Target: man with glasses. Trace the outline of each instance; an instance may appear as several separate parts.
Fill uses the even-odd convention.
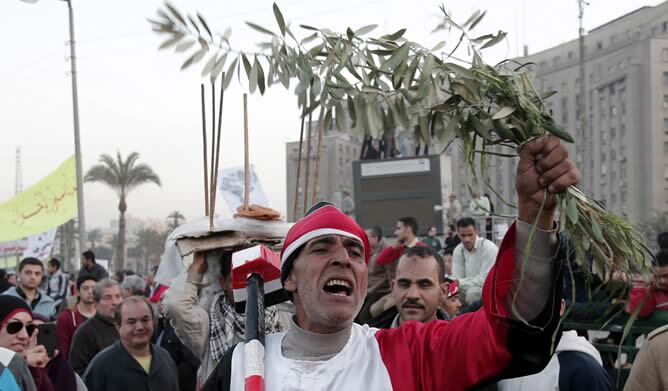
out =
[[[122,297],[121,290],[117,282],[110,279],[104,279],[96,284],[93,290],[93,298],[96,304],[96,315],[80,326],[74,335],[70,351],[70,361],[72,366],[77,373],[82,375],[96,354],[111,345],[119,339],[119,335],[114,323],[114,312],[116,308],[122,301]]]

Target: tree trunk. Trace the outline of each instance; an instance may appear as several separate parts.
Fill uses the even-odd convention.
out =
[[[121,197],[119,204],[119,224],[118,239],[116,255],[116,271],[121,271],[125,269],[125,253],[126,231],[126,227],[125,214],[127,207],[124,194]]]

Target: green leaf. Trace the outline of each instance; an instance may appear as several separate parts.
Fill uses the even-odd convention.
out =
[[[448,142],[449,140],[455,133],[458,125],[457,120],[453,119],[450,119],[445,130],[441,135],[440,139],[439,139],[442,144]]]
[[[178,43],[185,36],[181,33],[179,33],[174,36],[174,37],[169,39],[165,41],[159,46],[159,50],[168,48]]]
[[[454,73],[459,77],[467,79],[476,79],[476,76],[470,69],[466,68],[454,63],[445,63],[444,62],[443,67]]]
[[[351,28],[349,26],[346,30],[346,34],[348,39],[352,41],[352,40],[355,36],[355,34]]]
[[[257,58],[256,58],[251,69],[250,73],[248,77],[248,81],[249,89],[250,93],[253,93],[258,86],[258,74],[259,74]]]
[[[568,218],[572,225],[576,225],[578,221],[578,217],[577,200],[575,197],[571,197],[569,201],[568,202],[566,211],[565,211]]]
[[[405,43],[397,49],[391,57],[382,65],[382,69],[386,70],[391,71],[395,69],[404,62],[406,61],[408,56],[410,47],[408,43]]]
[[[320,31],[319,29],[308,25],[300,24],[299,26],[304,29],[316,31]]]
[[[181,67],[181,70],[183,70],[194,64],[198,62],[203,58],[207,51],[203,49],[200,49],[200,50],[196,52],[190,57],[185,61]]]
[[[540,100],[546,100],[555,94],[559,92],[557,91],[551,90],[553,91],[548,91],[542,94],[540,98],[542,99]]]
[[[195,43],[195,41],[187,41],[177,45],[175,49],[176,52],[182,52],[186,51],[192,47]]]
[[[492,117],[493,120],[505,118],[511,114],[515,111],[515,107],[507,106],[503,106],[505,107],[500,108]]]
[[[595,220],[591,219],[591,226],[593,235],[596,240],[600,243],[604,242],[604,238],[599,223]]]
[[[430,143],[429,116],[421,116],[418,121],[419,125],[420,135],[421,140],[426,144]]]
[[[197,16],[202,25],[205,29],[207,33],[210,38],[213,38],[212,33],[208,25],[205,20],[201,15],[198,11]]]
[[[215,65],[217,60],[217,56],[214,54],[206,63],[202,70],[201,75],[203,77],[209,74],[213,69]]]
[[[200,36],[201,38],[201,32],[199,28],[199,27],[196,22],[192,17],[193,16],[188,15],[187,17],[194,29],[197,31],[199,37]]]
[[[369,33],[378,27],[379,26],[375,24],[371,24],[371,25],[364,26],[358,29],[354,32],[356,36],[359,36],[364,35]]]
[[[479,15],[471,24],[469,28],[469,30],[472,30],[478,25],[485,15],[487,11],[483,11],[483,12],[479,14]]]
[[[275,33],[270,30],[267,29],[254,23],[246,21],[246,24],[253,29],[259,32],[270,35],[275,35]]]
[[[239,59],[238,57],[234,59],[234,60],[230,65],[227,71],[224,75],[223,86],[224,89],[227,89],[230,84],[234,74],[237,68],[237,64]]]
[[[223,54],[220,58],[219,57],[215,64],[211,71],[211,76],[212,80],[215,80],[221,73],[226,62],[227,57],[228,53]]]
[[[304,45],[312,41],[318,37],[318,33],[314,33],[310,35],[301,40],[300,44]]]
[[[341,131],[345,131],[346,123],[345,116],[345,112],[341,103],[337,101],[335,104],[335,118],[337,129]]]
[[[401,29],[392,34],[386,35],[385,35],[381,38],[387,40],[394,41],[402,37],[406,31],[406,29]]]
[[[446,41],[441,41],[435,46],[431,49],[432,52],[440,50],[446,45]]]
[[[283,36],[285,36],[286,31],[284,18],[279,8],[276,3],[273,3],[273,10],[275,18],[278,24],[280,30]]]
[[[187,24],[185,20],[178,10],[172,5],[168,2],[166,2],[165,5],[173,16],[183,25],[186,26]]]
[[[506,33],[501,31],[499,31],[495,37],[491,39],[480,48],[483,49],[491,47],[495,45],[501,41],[506,37]]]
[[[265,88],[265,76],[264,71],[260,63],[257,58],[258,57],[255,57],[254,68],[257,68],[257,84],[261,94],[264,94]]]
[[[252,68],[250,63],[245,54],[243,53],[241,54],[242,60],[242,62],[248,78],[249,76],[250,78],[251,68]]]

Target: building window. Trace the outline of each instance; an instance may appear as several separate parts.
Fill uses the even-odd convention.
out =
[[[626,135],[626,128],[625,124],[621,124],[620,127],[620,135],[623,139]]]
[[[607,171],[607,166],[606,164],[602,164],[601,167],[601,173],[602,175],[606,175]]]
[[[610,108],[610,113],[611,117],[615,117],[617,113],[617,110],[615,105],[611,105]]]
[[[613,139],[616,137],[616,127],[615,129],[614,127],[610,129],[610,138]]]
[[[597,50],[601,50],[603,48],[603,44],[602,41],[597,41],[596,46]]]
[[[601,156],[601,160],[603,163],[606,162],[607,158],[606,154],[604,152]]]
[[[574,52],[570,51],[568,53],[568,58],[569,60],[573,58],[573,53]]]
[[[662,51],[662,58],[664,62],[668,62],[668,48],[663,48]]]
[[[668,22],[665,22],[665,20],[662,24],[662,30],[665,34],[668,30]]]
[[[613,150],[612,149],[610,158],[612,162],[616,161],[616,152],[617,151]]]
[[[663,72],[663,84],[664,86],[668,86],[668,72]]]
[[[668,133],[668,118],[664,118],[664,123],[663,128],[664,126],[664,131],[667,135]]]

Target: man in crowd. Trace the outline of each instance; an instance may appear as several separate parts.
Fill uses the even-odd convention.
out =
[[[441,252],[442,248],[442,246],[440,240],[436,237],[437,233],[437,229],[435,226],[431,226],[428,231],[428,236],[422,240],[425,244],[429,246],[435,250],[439,253]]]
[[[462,207],[460,202],[457,198],[456,194],[453,191],[449,196],[449,205],[446,214],[448,224],[452,224],[456,222],[460,217],[461,219]]]
[[[440,304],[441,308],[446,312],[448,320],[452,320],[458,315],[459,315],[462,308],[462,304],[459,295],[459,290],[457,282],[446,278],[446,282],[449,282],[449,288],[446,296],[442,294]]]
[[[91,362],[84,375],[84,380],[89,390],[109,391],[126,390],[149,391],[153,390],[166,391],[178,391],[178,377],[176,367],[166,350],[151,343],[154,327],[154,315],[152,307],[143,296],[133,296],[127,298],[116,307],[114,314],[114,320],[121,340],[116,342],[96,356]]]
[[[8,282],[11,286],[18,286],[18,278],[15,272],[7,272],[7,274],[6,278]]]
[[[91,274],[95,276],[99,281],[109,278],[109,273],[100,265],[96,263],[95,254],[91,250],[87,250],[82,253],[81,258],[81,262],[82,268],[79,273],[82,274]]]
[[[58,303],[64,302],[67,296],[68,280],[68,276],[61,271],[61,264],[59,260],[55,258],[51,258],[47,263],[47,271],[48,275],[46,285],[46,294],[52,298]]]
[[[456,225],[455,227],[456,222],[448,225],[448,230],[447,234],[444,239],[444,248],[454,250],[454,249],[460,242],[459,236],[457,234]]]
[[[194,353],[201,363],[198,373],[198,385],[202,385],[229,348],[245,339],[245,318],[243,314],[238,314],[234,308],[234,298],[232,286],[231,264],[232,252],[228,251],[215,251],[206,253],[198,252],[194,255],[194,260],[188,269],[174,280],[165,295],[165,314],[170,320],[178,337],[188,349]],[[202,281],[208,268],[207,257],[212,262],[217,262],[221,265],[219,283],[222,288],[212,299],[206,308],[199,305],[199,294],[203,286]],[[265,330],[267,334],[282,331],[275,306],[266,309]]]
[[[7,280],[7,273],[5,269],[0,269],[0,293],[2,293],[8,289],[13,286]]]
[[[497,257],[498,249],[494,243],[487,239],[477,235],[477,230],[475,221],[469,217],[461,218],[457,223],[458,235],[461,242],[454,250],[453,255],[452,278],[458,281],[459,288],[463,293],[466,304],[470,305],[480,300],[482,296],[482,290],[485,280]]]
[[[72,339],[77,329],[87,320],[95,316],[96,310],[93,291],[97,281],[96,277],[92,275],[82,275],[77,278],[76,285],[78,293],[78,302],[71,308],[67,308],[58,316],[56,324],[56,333],[61,349],[61,353],[64,357],[69,358],[70,350]]]
[[[644,318],[650,316],[655,310],[664,311],[668,311],[668,250],[662,250],[656,254],[655,278],[651,283],[641,279],[634,279],[632,288],[629,295],[629,299],[625,311],[631,314],[634,313],[639,306],[642,305],[637,314],[638,318]]]
[[[437,319],[448,320],[446,313],[439,306],[441,296],[446,295],[449,285],[444,278],[444,265],[443,260],[433,248],[426,246],[416,246],[406,250],[399,260],[397,266],[394,280],[392,282],[392,295],[394,306],[379,316],[379,321],[372,326],[383,328],[394,328],[398,327],[408,320],[414,320],[425,323]]]
[[[126,298],[132,296],[144,296],[145,291],[144,280],[139,276],[135,275],[125,276],[121,284],[121,287],[123,298]]]
[[[664,325],[648,334],[647,338],[641,347],[639,352],[634,361],[624,391],[664,391],[668,389],[668,372],[665,365],[668,361],[668,325]]]
[[[554,354],[546,367],[539,373],[518,378],[503,380],[498,383],[498,391],[525,391],[548,390],[575,390],[598,391],[610,391],[615,390],[612,381],[603,366],[600,354],[596,348],[583,337],[578,336],[576,331],[572,330],[563,332]],[[560,315],[564,313],[567,304],[562,298],[561,302]]]
[[[382,230],[378,225],[366,230],[371,249],[371,255],[368,266],[368,279],[367,294],[363,305],[357,319],[359,323],[364,324],[369,322],[373,317],[370,312],[370,307],[376,302],[391,292],[391,283],[394,272],[394,264],[381,265],[377,264],[376,260],[378,256],[388,245],[386,240],[383,236]]]
[[[417,236],[418,230],[418,221],[413,217],[404,217],[397,220],[395,232],[396,239],[394,244],[384,249],[377,257],[376,262],[381,265],[395,264],[406,249],[413,247],[417,245],[425,246],[426,244],[420,241]]]
[[[370,249],[366,234],[354,221],[330,204],[314,206],[287,234],[281,256],[281,282],[296,306],[296,314],[287,333],[266,336],[264,362],[266,389],[319,389],[412,390],[469,389],[481,383],[522,376],[540,371],[549,362],[552,339],[559,323],[558,310],[562,284],[560,273],[565,254],[559,250],[555,220],[555,195],[578,183],[579,173],[568,157],[567,149],[554,136],[544,136],[527,143],[520,153],[516,179],[519,218],[511,227],[503,243],[500,255],[486,283],[484,307],[474,313],[460,316],[449,322],[437,320],[426,323],[407,321],[397,328],[379,330],[354,324],[354,319],[363,302],[367,284],[367,265]],[[226,354],[215,372],[202,390],[243,389],[245,378],[243,369],[246,346],[242,342]],[[525,252],[534,221],[536,226],[530,248]]]
[[[85,372],[87,367],[97,353],[111,345],[119,339],[119,334],[114,323],[114,312],[116,308],[122,301],[122,296],[120,288],[117,282],[108,278],[100,281],[96,284],[93,290],[93,297],[96,304],[96,312],[94,316],[82,324],[74,334],[70,350],[70,361],[72,366],[77,373],[81,375]]]
[[[661,232],[657,237],[657,243],[658,249],[659,251],[664,250],[668,250],[668,232]]]
[[[474,220],[477,226],[478,231],[483,231],[481,232],[486,233],[486,217],[488,216],[491,209],[491,206],[488,198],[484,196],[481,196],[480,192],[474,192],[473,197],[469,203],[469,207],[470,215]]]
[[[41,314],[48,319],[53,318],[56,312],[56,302],[44,292],[39,289],[44,275],[44,267],[42,262],[38,258],[29,257],[23,259],[19,264],[19,285],[6,290],[3,294],[18,297],[24,300],[31,307],[34,312]]]
[[[445,276],[448,277],[452,275],[453,250],[455,249],[451,248],[445,248],[443,251],[443,257],[445,268]]]
[[[152,297],[157,289],[159,284],[155,280],[155,274],[157,271],[158,266],[154,266],[146,277],[144,289],[144,296],[148,297]]]

